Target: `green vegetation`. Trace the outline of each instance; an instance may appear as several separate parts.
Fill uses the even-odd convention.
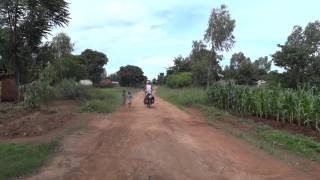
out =
[[[320,131],[319,122],[320,113],[319,109],[320,101],[320,97],[314,94],[313,90],[306,90],[300,87],[297,91],[293,90],[277,88],[279,89],[254,88],[244,87],[230,84],[226,85],[215,84],[209,89],[208,94],[209,102],[213,105],[221,109],[247,115],[255,115],[261,118],[273,118],[279,121],[286,122],[292,124],[294,123],[300,126],[312,127]]]
[[[57,141],[51,141],[53,142],[35,144],[37,143],[18,143],[0,142],[0,179],[6,179],[10,177],[17,177],[23,175],[36,169],[42,165],[48,158],[49,154],[55,150],[58,145]]]
[[[275,129],[267,125],[248,119],[237,117],[234,116],[225,111],[217,109],[211,106],[201,106],[201,110],[206,114],[208,118],[208,122],[215,127],[224,131],[228,134],[238,137],[252,144],[261,149],[282,159],[287,157],[287,152],[312,160],[320,161],[320,143],[308,137],[302,135],[298,135],[284,131]]]
[[[88,98],[84,105],[82,109],[85,111],[92,112],[105,113],[109,113],[113,111],[121,105],[122,101],[122,91],[124,90],[134,92],[137,90],[135,89],[125,88],[117,87],[119,88],[115,88],[95,89],[90,89],[88,93]]]
[[[87,96],[87,94],[88,88],[80,85],[73,79],[64,79],[57,84],[53,86],[50,85],[47,81],[43,80],[35,81],[27,85],[25,95],[25,101],[24,103],[26,107],[30,108],[34,108],[38,107],[43,103],[47,103],[52,100],[61,99],[75,99]]]
[[[146,75],[145,77],[144,74],[144,73],[140,67],[135,66],[131,65],[126,65],[128,66],[120,67],[120,70],[116,73],[118,79],[121,86],[136,87],[143,86],[143,84],[147,79]]]
[[[217,109],[209,104],[206,89],[196,88],[173,89],[165,87],[160,87],[157,91],[159,96],[182,108],[187,107],[191,104],[200,108],[207,116],[208,122],[212,125],[228,133],[243,139],[270,153],[274,154],[282,158],[286,155],[286,152],[290,152],[312,160],[320,160],[320,144],[312,139],[301,135],[297,135],[287,132],[275,129],[262,123],[255,122],[255,121],[237,117],[234,116],[225,111]],[[217,93],[216,96],[219,97],[225,95]],[[213,93],[212,89],[208,91]],[[254,91],[254,89],[250,89],[250,91]],[[224,98],[225,100],[229,98]],[[218,103],[223,103],[222,101]]]
[[[286,150],[290,151],[308,158],[312,160],[320,160],[320,143],[316,142],[310,138],[300,135],[296,135],[289,133],[277,130],[274,129],[269,126],[263,125],[259,125],[256,129],[257,138],[261,139],[265,142],[271,145],[280,146]]]
[[[86,97],[88,92],[87,92],[89,88],[78,84],[74,79],[64,79],[56,85],[55,86],[55,96],[59,99],[75,99],[83,97]]]
[[[165,87],[159,87],[157,90],[157,94],[161,97],[176,105],[180,107],[189,106],[191,105],[194,106],[200,105],[207,104],[207,97],[206,92],[204,89],[200,88],[191,88],[173,89]]]
[[[166,83],[169,87],[174,88],[188,87],[189,86],[192,84],[192,73],[190,72],[179,72],[181,73],[172,74],[174,75],[169,75],[166,80]]]
[[[2,44],[8,48],[2,49],[1,54],[5,63],[7,71],[13,74],[17,83],[17,90],[19,87],[20,83],[32,82],[35,78],[34,76],[38,71],[33,68],[40,64],[34,63],[35,53],[41,45],[42,38],[50,34],[51,29],[55,27],[62,27],[68,24],[70,14],[68,9],[69,3],[64,0],[40,1],[10,1],[6,0],[0,2],[1,9],[0,14],[0,28],[5,32],[5,40],[6,44]]]

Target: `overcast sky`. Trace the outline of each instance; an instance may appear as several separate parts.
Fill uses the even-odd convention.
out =
[[[75,54],[81,53],[84,49],[88,48],[100,51],[106,54],[109,59],[106,69],[108,74],[115,72],[122,66],[129,64],[140,66],[150,79],[157,76],[158,72],[164,72],[167,67],[173,64],[172,60],[176,56],[180,55],[185,56],[189,55],[193,40],[201,40],[205,31],[211,10],[215,7],[219,7],[222,3],[227,5],[232,16],[236,21],[236,27],[234,33],[236,39],[236,43],[232,51],[224,54],[224,60],[220,63],[223,65],[229,64],[229,59],[233,53],[241,51],[247,56],[254,60],[262,56],[267,56],[273,54],[277,49],[277,44],[283,44],[295,25],[305,26],[307,23],[320,19],[320,0],[226,0],[222,1],[214,0],[69,0],[70,6],[71,19],[68,27],[56,29],[53,33],[62,32],[67,33],[75,44]]]

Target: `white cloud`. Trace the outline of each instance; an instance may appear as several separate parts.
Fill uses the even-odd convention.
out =
[[[120,66],[124,66],[128,64],[134,64],[142,67],[148,76],[153,77],[160,72],[164,72],[166,67],[172,64],[173,57],[181,54],[186,57],[190,51],[192,40],[198,40],[202,38],[211,9],[220,5],[222,1],[212,0],[202,0],[200,1],[188,0],[77,0],[69,0],[70,4],[71,19],[68,27],[55,30],[54,32],[64,31],[70,35],[73,42],[75,42],[75,53],[79,53],[85,49],[89,48],[104,52],[108,56],[109,60],[107,67],[108,72],[116,72]],[[295,2],[288,0],[278,1],[274,0],[266,1],[245,1],[223,0],[229,7],[232,17],[236,19],[236,25],[235,34],[237,42],[233,50],[225,55],[226,58],[231,56],[231,53],[241,51],[252,58],[269,55],[277,49],[276,45],[283,42],[289,34],[294,24],[298,24],[305,25],[307,22],[315,20],[309,18],[318,18],[317,4],[320,2],[316,0],[312,0],[308,3],[302,2]],[[304,12],[304,16],[300,16],[297,12],[303,9],[310,9]],[[222,63],[226,64],[228,58]]]

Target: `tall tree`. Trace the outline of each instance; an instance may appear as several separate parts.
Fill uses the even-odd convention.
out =
[[[2,0],[0,3],[0,27],[9,29],[9,48],[8,59],[12,67],[14,73],[18,89],[21,77],[20,76],[21,72],[26,70],[26,61],[32,60],[31,56],[32,52],[36,52],[37,48],[41,42],[41,38],[49,33],[52,28],[56,26],[62,26],[67,24],[69,18],[68,3],[63,0]]]
[[[191,63],[189,58],[183,58],[180,54],[177,58],[176,56],[173,61],[174,61],[174,65],[173,66],[168,68],[167,71],[167,73],[168,75],[173,74],[180,72],[187,72],[191,71]]]
[[[157,81],[158,85],[162,85],[164,82],[164,77],[165,79],[164,73],[159,73],[158,78],[157,76]]]
[[[237,53],[234,53],[231,58],[230,61],[230,65],[225,67],[224,71],[225,77],[225,78],[229,79],[233,79],[237,81],[240,84],[248,84],[252,79],[256,78],[255,75],[256,69],[254,65],[251,62],[250,58],[247,57],[241,52]]]
[[[71,38],[66,34],[61,32],[54,36],[51,42],[51,52],[54,58],[56,65],[57,70],[61,80],[62,78],[63,80],[63,62],[62,62],[65,58],[63,57],[70,56],[72,51],[73,51],[73,46],[74,46],[71,42]]]
[[[233,33],[235,26],[235,20],[232,19],[230,14],[228,10],[227,9],[226,5],[221,5],[221,7],[219,8],[214,8],[211,13],[208,24],[208,27],[206,31],[205,30],[204,39],[205,41],[210,43],[211,47],[211,58],[210,63],[208,67],[208,77],[210,77],[211,72],[217,73],[217,71],[219,63],[218,53],[224,51],[228,51],[232,48],[234,43],[235,43],[235,38],[233,34]],[[209,87],[210,83],[210,79],[208,78],[207,83],[207,87]]]
[[[251,80],[253,79],[257,79],[257,77],[255,75],[255,68],[251,61],[243,61],[240,66],[238,70],[237,69],[237,74],[235,79],[236,79],[238,84],[250,84]]]
[[[0,28],[0,54],[1,58],[0,59],[0,74],[5,74],[6,72],[7,74],[8,64],[8,51],[9,38],[8,29],[6,28]],[[1,77],[1,75],[0,75],[0,79]]]
[[[285,75],[290,82],[289,86],[294,87],[305,82],[310,82],[310,80],[318,79],[318,70],[314,71],[314,67],[317,67],[320,54],[320,21],[316,21],[308,24],[304,29],[300,26],[295,26],[291,34],[284,45],[278,45],[281,49],[272,55],[275,65],[282,67],[286,70]]]
[[[201,41],[193,41],[192,50],[190,55],[191,63],[191,69],[193,82],[195,85],[204,86],[207,82],[208,78],[209,79],[213,77],[208,77],[208,73],[210,75],[208,72],[208,67],[210,63],[210,51],[208,50],[206,45]]]
[[[267,56],[263,57],[261,57],[254,61],[253,64],[255,71],[256,76],[260,79],[263,76],[270,72],[271,68],[271,65],[272,61],[269,61]]]
[[[71,42],[71,38],[65,33],[61,32],[62,33],[59,33],[55,36],[53,38],[51,44],[55,58],[58,59],[64,56],[69,55],[70,55],[73,50],[73,48],[74,44]]]
[[[234,53],[231,58],[230,61],[230,69],[235,70],[239,69],[242,63],[245,62],[249,62],[250,60],[250,58],[248,58],[241,52],[237,53]]]
[[[87,49],[81,53],[81,55],[84,60],[84,65],[85,63],[88,69],[89,78],[94,84],[99,83],[100,79],[101,81],[101,76],[104,72],[105,71],[104,66],[107,64],[108,60],[107,56],[104,53],[96,51],[89,49]]]
[[[119,82],[121,86],[137,86],[142,85],[143,82],[147,79],[144,75],[144,73],[140,67],[135,66],[131,65],[128,65],[124,67],[120,67],[120,69],[117,73],[117,74],[119,78]]]
[[[188,58],[184,58],[181,56],[176,57],[174,58],[174,62],[175,72],[189,72],[191,70],[190,67],[190,59]]]

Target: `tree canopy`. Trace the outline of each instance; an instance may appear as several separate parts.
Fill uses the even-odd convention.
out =
[[[69,20],[69,16],[68,3],[64,0],[2,0],[0,3],[0,28],[7,30],[8,40],[8,49],[2,54],[6,59],[9,65],[8,69],[14,73],[16,82],[18,88],[22,79],[30,79],[29,74],[30,69],[34,64],[36,56],[34,54],[38,52],[38,48],[41,44],[41,40],[44,36],[48,35],[52,28],[58,26],[63,26],[67,24]]]
[[[142,85],[147,79],[145,75],[144,77],[144,73],[140,67],[135,66],[131,65],[126,65],[128,66],[120,67],[120,69],[117,73],[117,74],[119,78],[119,82],[121,86],[132,86],[134,87]]]
[[[204,40],[209,43],[210,43],[211,47],[211,53],[210,60],[207,66],[208,68],[208,73],[207,77],[210,77],[212,73],[218,74],[219,64],[219,60],[222,58],[219,58],[218,52],[227,51],[228,51],[232,48],[234,43],[235,43],[235,38],[233,34],[233,33],[235,26],[235,20],[231,18],[231,16],[228,10],[226,5],[221,5],[220,8],[214,8],[211,13],[208,23],[208,27],[205,32],[204,36]],[[210,78],[207,78],[207,87],[209,86],[210,82]]]
[[[96,51],[89,49],[87,49],[81,53],[81,56],[84,60],[84,64],[86,64],[88,71],[88,76],[91,81],[96,84],[97,83],[101,80],[101,76],[105,71],[104,66],[108,63],[108,59],[106,55],[104,53]]]
[[[289,86],[294,87],[304,82],[317,81],[319,78],[319,70],[315,69],[315,67],[318,67],[320,62],[320,21],[314,21],[316,22],[309,23],[304,29],[300,26],[295,26],[291,34],[284,45],[277,45],[281,49],[272,55],[275,65],[282,67],[286,70],[285,76],[287,77],[290,82]]]

